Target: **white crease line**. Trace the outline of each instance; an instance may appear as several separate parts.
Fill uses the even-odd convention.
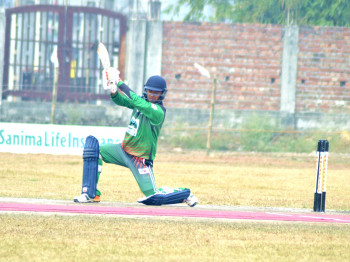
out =
[[[307,218],[311,218],[325,220],[332,220],[337,221],[346,222],[350,223],[350,220],[345,220],[337,218],[321,217],[306,216],[302,216],[300,217]]]
[[[292,216],[294,215],[285,214],[277,213],[267,212],[265,213],[274,215],[285,216]]]
[[[301,216],[299,217],[308,218],[320,219],[329,220],[334,220],[337,218],[333,218],[321,217],[307,216]]]
[[[308,216],[304,216],[296,214],[296,215],[285,214],[269,212],[265,212],[268,214],[276,215],[281,216],[292,217],[294,216],[302,218],[308,218],[324,220],[331,220],[341,222],[345,222],[350,223],[350,220],[346,220],[337,218],[323,217]]]
[[[337,221],[350,223],[350,220],[334,219],[335,220]]]

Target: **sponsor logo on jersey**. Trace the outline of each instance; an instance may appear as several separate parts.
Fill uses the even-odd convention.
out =
[[[151,107],[155,110],[157,110],[158,109],[156,105],[154,104],[152,104]]]
[[[132,136],[136,136],[137,134],[137,133],[139,126],[139,119],[137,119],[134,117],[132,117],[130,122],[127,128],[127,131],[126,132]]]

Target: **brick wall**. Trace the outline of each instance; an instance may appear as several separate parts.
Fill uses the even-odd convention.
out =
[[[216,108],[223,109],[271,111],[279,111],[283,41],[283,26],[277,25],[205,23],[164,22],[163,27],[163,40],[162,73],[169,85],[169,91],[166,101],[167,107],[182,108],[209,108],[212,81],[200,75],[193,65],[196,62],[209,69],[212,75],[216,74],[219,81],[217,89],[217,103]],[[299,35],[299,46],[296,101],[296,112],[324,112],[328,113],[350,112],[350,73],[349,69],[350,45],[350,28],[318,27],[301,27]]]
[[[324,27],[301,27],[299,33],[299,45],[298,68],[297,84],[296,103],[296,110],[299,112],[314,112],[341,113],[350,112],[350,28]]]
[[[217,103],[216,108],[239,109],[244,110],[279,110],[280,82],[280,69],[282,50],[282,31],[283,27],[279,26],[250,24],[218,24],[204,23],[200,24],[176,22],[165,22],[163,29],[163,44],[162,73],[168,82],[169,92],[166,102],[168,107],[176,107],[205,108],[209,107],[211,91],[213,81],[201,75],[194,66],[195,62],[209,69],[212,75],[216,74],[218,79],[217,92]],[[176,76],[180,77],[177,81]]]

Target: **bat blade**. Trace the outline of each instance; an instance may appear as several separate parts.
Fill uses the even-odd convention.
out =
[[[97,52],[103,67],[106,68],[110,67],[110,61],[108,52],[104,44],[103,43],[99,43],[97,50]]]

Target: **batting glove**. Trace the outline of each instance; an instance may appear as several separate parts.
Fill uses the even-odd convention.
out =
[[[111,90],[112,93],[115,93],[116,89],[117,89],[116,84],[120,81],[120,73],[117,69],[112,67],[107,67],[109,68],[105,68],[102,73],[103,74],[102,79],[103,77],[103,88],[106,90]]]

